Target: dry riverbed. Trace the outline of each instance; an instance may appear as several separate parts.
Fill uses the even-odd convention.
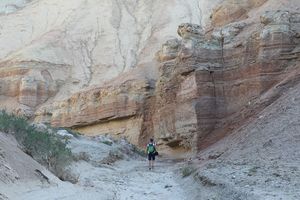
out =
[[[155,169],[150,171],[147,166],[147,161],[145,157],[140,156],[136,153],[131,151],[125,141],[120,141],[115,143],[103,138],[89,138],[81,137],[80,139],[76,138],[72,138],[69,145],[75,155],[85,155],[84,159],[73,163],[69,168],[69,173],[77,179],[76,183],[65,182],[60,180],[42,167],[39,168],[43,175],[37,173],[33,173],[32,177],[20,178],[4,183],[0,182],[0,199],[23,200],[47,200],[60,199],[69,200],[96,199],[109,200],[113,199],[120,200],[134,200],[147,199],[145,200],[170,199],[179,200],[190,199],[189,194],[184,191],[181,185],[181,175],[177,168],[177,164],[170,160],[159,158],[156,164]],[[36,163],[20,151],[9,151],[10,156],[14,156],[15,152],[19,156],[23,156],[27,158],[24,164],[32,166],[31,171],[36,167]],[[12,140],[10,138],[2,135],[2,139]],[[14,169],[17,176],[19,169]],[[4,152],[8,149],[3,149]],[[15,168],[11,166],[8,168]],[[47,178],[43,177],[44,174]]]

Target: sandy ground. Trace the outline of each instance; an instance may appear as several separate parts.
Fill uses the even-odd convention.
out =
[[[89,169],[86,165],[84,169],[88,171],[89,176],[84,178],[80,183],[75,185],[65,182],[53,181],[49,184],[38,182],[32,182],[13,184],[8,184],[3,187],[1,185],[1,193],[10,199],[15,200],[24,200],[43,199],[47,200],[60,199],[72,200],[76,199],[80,200],[87,199],[105,199],[128,200],[137,200],[144,199],[148,200],[161,199],[176,199],[181,200],[188,199],[175,176],[171,164],[159,162],[154,171],[149,171],[145,162],[141,161],[122,162],[113,168],[99,168]]]
[[[176,170],[177,166],[173,161],[159,158],[154,170],[149,171],[148,166],[148,161],[132,152],[128,153],[131,149],[123,146],[127,144],[123,141],[111,146],[98,141],[103,141],[103,138],[92,139],[86,138],[77,139],[72,138],[70,145],[74,154],[85,152],[89,157],[88,161],[80,161],[72,164],[70,171],[78,177],[78,183],[74,184],[61,181],[47,171],[42,167],[40,167],[50,180],[50,183],[35,175],[5,183],[0,181],[0,199],[23,200],[38,200],[43,199],[47,200],[60,199],[80,200],[87,199],[105,199],[109,200],[113,199],[120,200],[137,200],[144,199],[148,200],[161,199],[177,199],[179,200],[190,199],[181,186],[180,181],[180,177]],[[122,155],[122,159],[113,163],[112,158],[114,154]],[[35,162],[27,160],[25,164],[33,166],[27,170],[34,170],[37,166],[28,163]],[[18,151],[17,154],[24,155]],[[13,155],[11,151],[9,155]]]
[[[158,162],[154,170],[150,172],[144,162],[139,162],[133,166],[131,165],[128,169],[119,173],[122,175],[124,181],[120,186],[119,190],[117,194],[117,199],[125,200],[134,199],[134,200],[145,199],[153,200],[158,199],[189,199],[187,195],[182,188],[178,179],[176,179],[177,175],[174,175],[174,163],[170,162],[162,161],[163,162]],[[131,163],[127,163],[127,165]]]

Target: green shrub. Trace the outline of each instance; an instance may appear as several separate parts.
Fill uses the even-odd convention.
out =
[[[34,126],[30,125],[24,118],[9,114],[4,111],[0,111],[0,131],[14,135],[19,144],[22,146],[24,152],[26,153],[43,165],[47,166],[49,170],[56,174],[60,174],[64,167],[69,164],[72,160],[72,154],[69,148],[66,147],[67,143],[67,140],[61,140],[55,135],[46,131],[41,131],[37,130]]]

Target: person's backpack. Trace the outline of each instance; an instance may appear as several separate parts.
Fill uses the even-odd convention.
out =
[[[150,153],[154,153],[156,150],[154,144],[150,144],[152,143],[148,144],[148,152]]]

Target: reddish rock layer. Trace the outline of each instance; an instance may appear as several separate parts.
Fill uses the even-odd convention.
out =
[[[106,134],[115,135],[118,137],[125,137],[133,143],[138,144],[144,143],[149,137],[149,128],[151,123],[150,106],[152,104],[149,99],[150,92],[149,94],[150,83],[144,80],[128,80],[122,83],[99,88],[95,88],[72,95],[71,97],[64,101],[58,102],[52,106],[42,107],[37,113],[37,120],[46,122],[50,119],[52,125],[58,127],[62,126],[75,128],[79,131],[91,135]],[[45,115],[49,115],[51,118],[45,118]]]
[[[182,145],[195,150],[199,147],[203,146],[203,142],[208,136],[213,138],[210,134],[223,127],[234,120],[238,121],[235,116],[242,118],[244,117],[236,114],[246,107],[251,107],[256,101],[260,97],[267,91],[286,77],[292,66],[299,61],[299,38],[296,36],[299,32],[299,20],[290,20],[300,16],[298,14],[281,11],[267,13],[261,17],[262,29],[254,32],[251,35],[243,44],[233,48],[223,46],[219,41],[219,47],[211,45],[204,40],[195,39],[186,39],[183,37],[181,50],[179,49],[177,58],[163,63],[160,68],[161,72],[161,77],[158,81],[156,93],[156,112],[154,116],[154,128],[156,137],[161,139],[162,143],[166,144],[172,147],[178,145]],[[287,20],[294,23],[286,23]],[[188,46],[185,44],[193,44]]]
[[[0,69],[0,97],[4,97],[0,98],[1,107],[13,108],[15,110],[10,110],[18,114],[26,115],[28,117],[32,117],[36,108],[40,105],[45,102],[56,94],[58,89],[57,84],[51,77],[50,73],[46,70],[34,69],[29,66],[22,66],[22,64],[5,62],[1,64]],[[5,100],[3,103],[1,100],[4,99],[8,99],[12,97],[12,101],[9,101],[7,106]],[[13,67],[6,67],[11,65]]]

